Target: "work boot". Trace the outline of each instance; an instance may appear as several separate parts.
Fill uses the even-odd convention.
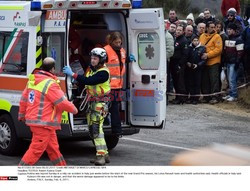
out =
[[[102,166],[106,164],[105,160],[105,156],[100,155],[98,156],[97,156],[94,164],[97,166]]]
[[[109,154],[107,154],[103,157],[105,158],[105,163],[110,163],[110,159]],[[90,162],[91,163],[95,163],[98,157],[101,157],[99,156],[101,155],[97,156],[96,157],[95,159],[91,159]]]

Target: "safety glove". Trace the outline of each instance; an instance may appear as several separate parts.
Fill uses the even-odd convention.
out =
[[[130,54],[129,57],[129,61],[132,62],[136,62],[135,56],[132,54]]]
[[[68,66],[64,66],[63,71],[63,73],[67,75],[72,77],[73,73],[71,68]]]

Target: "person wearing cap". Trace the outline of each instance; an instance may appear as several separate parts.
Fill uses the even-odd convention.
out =
[[[222,0],[221,7],[221,12],[224,18],[225,17],[227,16],[227,12],[230,8],[234,8],[237,12],[238,16],[240,13],[240,4],[239,0]]]
[[[25,122],[29,126],[32,133],[32,139],[29,148],[24,155],[21,160],[19,164],[20,166],[25,165],[34,165],[39,159],[46,150],[49,158],[54,165],[59,166],[65,166],[66,162],[63,157],[59,150],[59,146],[57,138],[56,131],[57,130],[61,129],[61,124],[62,112],[65,111],[75,114],[78,112],[77,108],[70,102],[66,98],[63,91],[61,90],[58,78],[54,75],[55,69],[55,61],[52,57],[48,57],[43,60],[41,68],[35,69],[29,77],[29,80],[20,100],[20,104],[18,118],[19,120]]]
[[[204,66],[206,61],[202,59],[202,55],[206,52],[206,48],[203,46],[201,44],[198,36],[193,36],[191,40],[192,43],[189,46],[189,50],[187,66],[187,71],[188,69],[187,76],[187,84],[190,95],[190,97],[187,103],[196,104],[198,103],[200,91],[201,91],[201,80],[202,70]]]
[[[93,160],[89,160],[96,165],[104,165],[110,162],[110,158],[108,154],[108,151],[104,137],[103,126],[104,119],[108,113],[108,96],[111,90],[110,85],[110,74],[108,69],[105,63],[107,59],[107,55],[106,51],[102,48],[93,48],[90,53],[91,58],[91,62],[89,67],[84,75],[80,75],[72,72],[71,68],[68,66],[63,67],[63,73],[77,80],[80,84],[84,84],[87,89],[87,94],[89,97],[88,101],[89,105],[89,109],[88,111],[87,118],[89,129],[90,137],[92,138],[96,148],[96,158]]]
[[[228,28],[227,26],[228,38],[225,42],[224,53],[224,64],[226,68],[229,85],[229,93],[227,96],[223,97],[223,99],[231,102],[232,101],[236,101],[238,96],[237,85],[237,73],[241,60],[244,50],[244,44],[240,36],[236,34],[237,26],[233,23],[229,23]]]
[[[196,33],[196,26],[195,26],[193,13],[191,13],[186,17],[187,25],[189,25],[193,27],[193,33]]]
[[[244,28],[244,24],[242,23],[243,22],[242,18],[241,18],[238,16],[237,15],[236,9],[234,8],[230,8],[227,12],[227,19],[225,21],[225,30],[226,34],[228,30],[227,31],[227,27],[230,23],[234,23],[237,27],[236,32],[237,35],[241,35],[244,29],[243,26]],[[240,21],[242,20],[242,22]]]
[[[198,15],[199,16],[195,19],[195,23],[197,27],[199,25],[197,24],[204,22],[204,13],[203,12]]]

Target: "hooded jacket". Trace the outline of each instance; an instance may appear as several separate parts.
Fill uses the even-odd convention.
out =
[[[26,124],[30,126],[35,126],[44,127],[50,129],[61,129],[61,119],[63,111],[67,111],[73,113],[77,113],[77,109],[72,103],[68,101],[64,95],[64,93],[61,89],[59,85],[59,81],[56,76],[48,72],[44,71],[40,69],[35,69],[29,77],[29,80],[25,89],[23,92],[20,102],[19,112],[18,116],[19,120],[25,120]]]

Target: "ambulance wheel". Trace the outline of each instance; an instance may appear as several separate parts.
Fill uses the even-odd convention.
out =
[[[116,147],[119,141],[119,138],[117,136],[111,135],[107,135],[109,136],[105,136],[105,139],[108,150],[111,150]]]
[[[19,150],[20,142],[17,138],[15,129],[14,124],[11,118],[8,114],[4,114],[0,116],[0,153],[6,155],[16,155]]]

